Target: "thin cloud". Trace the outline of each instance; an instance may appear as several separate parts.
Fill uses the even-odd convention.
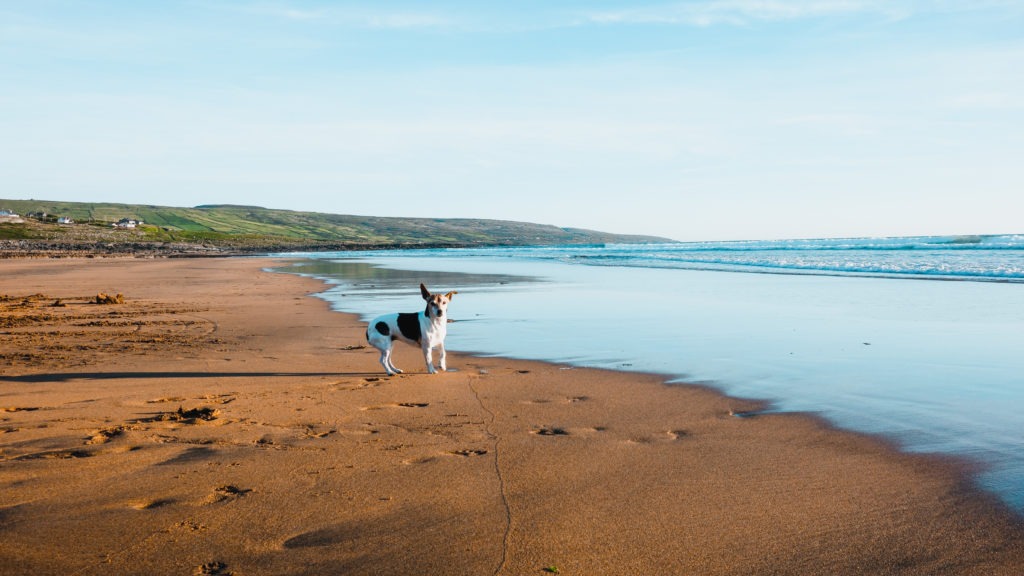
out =
[[[998,91],[980,91],[962,94],[949,99],[944,105],[949,108],[983,110],[1018,110],[1024,108],[1024,101],[1006,92]]]
[[[367,27],[389,29],[445,28],[451,25],[451,21],[446,18],[432,14],[414,13],[387,13],[383,14],[367,14],[360,19]]]
[[[705,27],[716,25],[742,25],[757,22],[775,22],[843,15],[876,15],[891,19],[899,19],[911,16],[915,11],[915,2],[863,0],[710,0],[705,1],[667,4],[590,13],[587,18],[592,22],[602,24],[673,24]]]
[[[372,8],[363,8],[327,7],[313,8],[297,3],[273,2],[256,2],[247,4],[207,4],[209,8],[256,16],[293,21],[306,21],[346,27],[376,29],[437,29],[452,26],[452,21],[447,17],[428,12],[379,10]]]

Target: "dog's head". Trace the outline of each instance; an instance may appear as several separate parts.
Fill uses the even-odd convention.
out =
[[[422,297],[427,303],[425,314],[430,318],[443,318],[446,312],[447,307],[452,298],[458,292],[452,291],[443,295],[430,293],[423,283],[420,286]]]

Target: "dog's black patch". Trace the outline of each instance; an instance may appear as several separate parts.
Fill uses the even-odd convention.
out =
[[[422,337],[418,313],[399,313],[397,320],[398,327],[402,335],[409,340],[419,343]]]
[[[390,335],[390,329],[386,322],[381,321],[381,322],[376,323],[375,328],[380,334],[386,336]]]

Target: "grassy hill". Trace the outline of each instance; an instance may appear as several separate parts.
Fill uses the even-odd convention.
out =
[[[0,224],[0,240],[33,240],[72,245],[93,243],[194,244],[231,250],[262,251],[297,249],[330,249],[435,246],[486,246],[663,242],[663,238],[621,235],[595,231],[510,221],[474,219],[410,219],[344,215],[269,209],[255,206],[205,205],[191,208],[125,204],[0,199],[0,209],[8,209],[23,216],[36,215],[22,224]],[[135,230],[115,230],[109,225],[123,218],[142,220],[146,224]],[[56,224],[56,217],[70,217],[77,223],[70,226]]]

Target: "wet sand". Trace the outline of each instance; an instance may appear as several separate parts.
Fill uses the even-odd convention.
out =
[[[426,375],[416,349],[398,346],[395,360],[408,374],[384,378],[374,350],[365,347],[364,326],[353,316],[328,312],[316,280],[260,271],[272,262],[259,259],[0,260],[0,574],[704,574],[1019,574],[1024,563],[1024,534],[1019,520],[991,497],[972,488],[966,464],[898,452],[876,438],[834,430],[811,416],[755,414],[757,403],[732,399],[700,387],[668,386],[655,376],[449,354],[449,374]],[[98,293],[124,296],[121,304],[95,304]]]

